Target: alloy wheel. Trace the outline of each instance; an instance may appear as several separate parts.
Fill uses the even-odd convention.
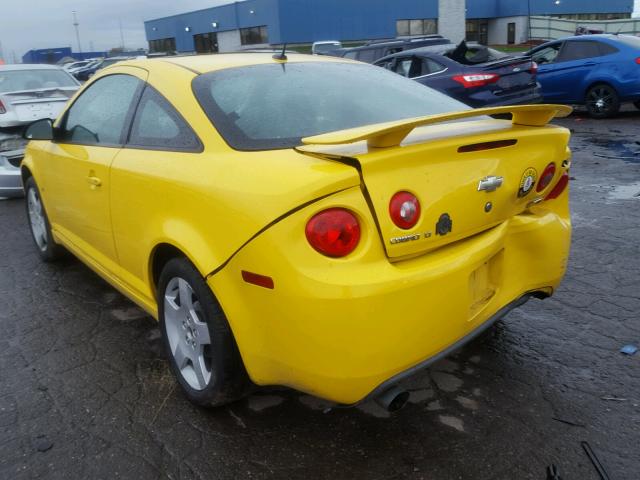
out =
[[[164,317],[171,354],[181,375],[191,388],[199,391],[205,389],[211,380],[212,368],[210,357],[211,341],[209,330],[198,298],[190,284],[182,278],[174,277],[168,283],[164,293]]]
[[[600,115],[605,115],[612,111],[617,101],[616,93],[608,86],[604,85],[594,87],[590,90],[587,96],[587,106],[591,112]]]
[[[27,195],[27,200],[29,219],[32,232],[35,241],[38,247],[42,251],[46,251],[48,243],[48,238],[45,218],[41,200],[38,193],[35,188],[30,188]]]

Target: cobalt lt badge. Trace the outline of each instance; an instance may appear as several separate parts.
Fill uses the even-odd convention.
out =
[[[518,197],[523,197],[527,195],[532,189],[536,182],[537,178],[537,171],[533,168],[528,168],[523,174],[521,179],[519,188],[518,193]]]

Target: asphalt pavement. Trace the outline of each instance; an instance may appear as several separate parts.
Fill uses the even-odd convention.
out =
[[[596,121],[577,115],[558,122],[572,129],[573,160],[571,194],[574,231],[572,252],[567,277],[553,299],[533,300],[513,312],[488,333],[453,356],[405,383],[413,397],[406,408],[390,416],[373,402],[348,410],[284,388],[269,388],[235,404],[212,411],[194,407],[178,392],[161,349],[159,329],[151,319],[73,257],[51,266],[40,262],[29,235],[22,199],[0,202],[0,479],[261,479],[530,479],[545,480],[547,466],[555,464],[563,480],[600,479],[580,442],[588,442],[612,480],[640,479],[640,353],[627,357],[618,351],[628,343],[640,344],[640,112],[630,109],[616,119]]]

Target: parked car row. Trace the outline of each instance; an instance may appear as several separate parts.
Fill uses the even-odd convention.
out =
[[[508,55],[480,45],[462,43],[456,46],[447,39],[437,35],[412,38],[402,38],[370,42],[360,47],[329,49],[324,45],[316,53],[354,59],[383,67],[447,94],[474,107],[540,102],[585,105],[590,115],[596,119],[614,116],[624,102],[631,102],[640,109],[640,38],[634,36],[603,34],[599,35],[582,35],[545,43],[521,55]]]

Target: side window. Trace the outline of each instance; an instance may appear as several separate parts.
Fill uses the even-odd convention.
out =
[[[560,53],[557,60],[558,62],[579,60],[583,59],[592,58],[600,56],[600,50],[597,43],[593,41],[567,41]]]
[[[534,52],[531,56],[532,60],[541,65],[547,63],[553,63],[558,55],[562,43],[557,43],[541,49]]]
[[[401,57],[396,60],[395,66],[393,70],[398,74],[405,77],[409,77],[411,69],[413,62],[413,57]]]
[[[446,70],[446,67],[438,62],[430,58],[423,58],[422,69],[422,75],[426,75],[438,73]]]
[[[67,113],[62,126],[59,141],[63,142],[90,145],[100,145],[111,146],[122,145],[124,132],[128,124],[127,120],[134,102],[138,96],[138,90],[142,85],[142,81],[133,76],[121,74],[107,76],[97,81],[92,85],[76,100]]]
[[[607,43],[600,42],[596,42],[598,45],[600,51],[600,55],[604,56],[605,55],[613,54],[614,53],[618,53],[619,51],[617,48]]]
[[[378,55],[379,49],[363,49],[358,52],[358,60],[363,62],[372,63],[379,58],[381,58],[381,55]]]
[[[186,122],[164,97],[151,87],[146,86],[135,115],[131,131],[127,145],[138,147],[154,148],[173,151],[201,151],[201,142]]]

